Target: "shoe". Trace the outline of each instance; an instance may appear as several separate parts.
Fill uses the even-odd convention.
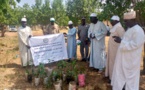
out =
[[[84,58],[80,61],[86,62],[86,59]]]
[[[125,90],[125,86],[124,86],[122,90]]]
[[[68,59],[67,62],[71,62],[71,59]]]
[[[99,70],[100,69],[93,68],[93,69],[94,72],[98,72]]]
[[[109,78],[108,83],[111,84],[111,80]]]

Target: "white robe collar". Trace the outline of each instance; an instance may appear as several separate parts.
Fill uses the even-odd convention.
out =
[[[110,29],[111,34],[112,33],[115,32],[118,27],[122,27],[121,23],[119,21],[117,24],[112,27],[112,29]]]

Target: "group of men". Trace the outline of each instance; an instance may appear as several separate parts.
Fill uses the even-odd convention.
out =
[[[126,28],[124,29],[121,25],[119,16],[116,15],[112,16],[111,21],[110,20],[112,27],[110,30],[110,36],[108,46],[107,56],[107,60],[104,59],[104,55],[103,54],[105,50],[105,37],[107,33],[107,29],[105,25],[105,24],[98,20],[97,15],[93,12],[90,16],[90,20],[91,24],[90,25],[86,24],[86,21],[84,17],[81,19],[81,23],[78,27],[78,30],[73,26],[73,22],[71,21],[68,22],[69,29],[67,35],[65,32],[64,34],[67,38],[67,43],[68,61],[69,61],[76,57],[76,46],[77,48],[76,39],[76,35],[78,31],[78,39],[81,41],[80,47],[80,51],[82,59],[82,61],[87,61],[89,56],[89,66],[100,71],[99,72],[100,74],[105,67],[106,67],[105,72],[105,76],[110,78],[109,79],[111,80],[111,84],[113,88],[113,90],[122,90],[123,88],[126,90],[139,90],[140,65],[142,49],[145,40],[145,36],[143,30],[135,21],[136,16],[136,12],[135,11],[131,11],[124,14],[124,21]],[[22,18],[22,27],[18,29],[19,43],[20,51],[22,63],[23,66],[27,66],[27,63],[31,55],[29,50],[30,48],[28,44],[28,40],[32,35],[31,30],[30,28],[26,26],[26,18]],[[59,30],[58,25],[54,24],[55,20],[56,19],[52,18],[50,20],[51,24],[47,26],[47,28],[43,30],[44,35],[53,34],[59,33]],[[90,47],[90,55],[89,52],[89,45]]]

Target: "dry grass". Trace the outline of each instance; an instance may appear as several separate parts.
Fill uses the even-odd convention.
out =
[[[7,32],[6,35],[6,37],[0,37],[0,90],[6,89],[11,90],[45,90],[45,89],[41,84],[39,87],[35,87],[33,83],[31,84],[27,82],[26,83],[25,76],[25,68],[23,68],[21,67],[21,63],[20,61],[18,48],[17,35],[15,32]],[[78,62],[78,65],[81,66],[85,67],[87,71],[86,76],[87,80],[86,81],[86,86],[84,87],[79,87],[78,90],[111,90],[111,89],[110,85],[108,85],[106,80],[103,75],[101,75],[94,71],[91,71],[88,66],[88,63],[82,62]],[[145,90],[145,76],[142,75],[141,77],[140,90]],[[40,31],[33,31],[33,34],[36,35],[42,35],[42,32]],[[77,48],[77,55],[80,60],[79,46]],[[61,32],[67,32],[67,30],[61,30]],[[106,46],[108,41],[108,36],[106,39]],[[52,89],[46,89],[49,90],[54,90]],[[68,89],[63,89],[66,90]]]

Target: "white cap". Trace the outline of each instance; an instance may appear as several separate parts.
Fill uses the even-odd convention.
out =
[[[50,21],[55,21],[55,19],[54,18],[50,18]]]
[[[120,20],[119,16],[115,15],[113,16],[112,16],[111,20],[113,20],[120,21]]]
[[[73,22],[71,21],[69,21],[68,24],[69,25],[73,24]]]
[[[97,14],[95,13],[93,13],[89,16],[92,17],[97,17]]]
[[[136,12],[133,10],[129,11],[131,12],[124,13],[124,19],[135,19],[136,17]]]
[[[27,19],[26,18],[22,18],[21,21],[25,21],[26,23]]]

